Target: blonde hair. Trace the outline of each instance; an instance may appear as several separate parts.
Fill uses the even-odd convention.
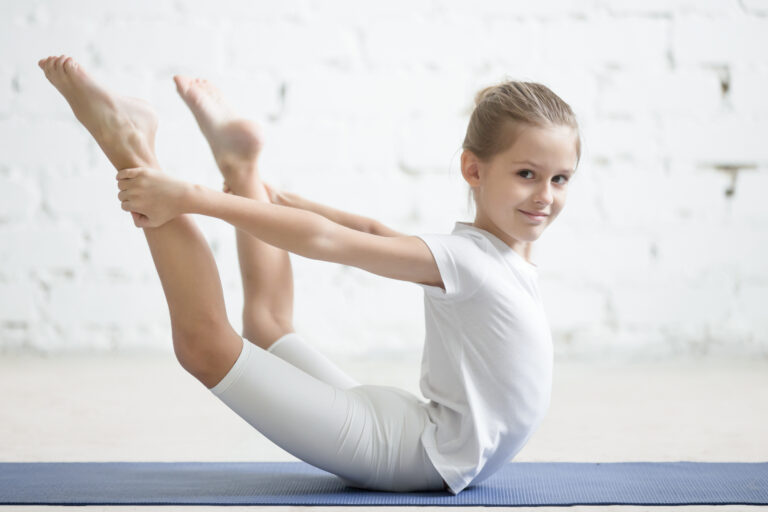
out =
[[[566,126],[572,128],[576,136],[577,166],[581,155],[581,141],[577,119],[570,106],[546,86],[533,82],[505,81],[495,85],[483,88],[475,95],[475,107],[470,118],[462,148],[471,151],[483,162],[490,162],[494,156],[512,146],[523,128],[532,126],[542,128],[554,126]],[[474,199],[473,188],[469,187],[468,203]]]

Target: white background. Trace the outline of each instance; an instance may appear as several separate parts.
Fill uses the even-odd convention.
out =
[[[317,201],[368,216],[409,234],[450,232],[456,220],[472,220],[459,167],[460,148],[476,90],[504,79],[535,81],[549,86],[574,108],[582,128],[583,156],[563,213],[535,245],[533,260],[539,265],[541,290],[552,329],[557,357],[666,357],[677,354],[768,354],[768,205],[768,4],[764,1],[651,1],[515,2],[403,1],[369,2],[133,1],[129,2],[1,0],[0,5],[0,352],[171,351],[169,312],[143,234],[119,206],[113,168],[36,64],[43,56],[67,54],[76,58],[95,78],[115,92],[149,100],[161,116],[157,144],[160,161],[172,175],[220,190],[221,178],[202,135],[174,88],[173,73],[210,78],[242,113],[262,124],[266,137],[261,173],[267,182]],[[424,339],[422,292],[417,285],[387,279],[353,268],[291,255],[295,276],[295,327],[309,341],[327,353],[365,356],[419,353]],[[218,220],[197,216],[219,264],[230,321],[239,331],[242,295],[233,227]]]

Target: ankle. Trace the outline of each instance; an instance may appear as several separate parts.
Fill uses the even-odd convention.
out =
[[[108,132],[97,140],[107,156],[116,168],[120,169],[140,167],[148,167],[160,170],[160,165],[153,149],[147,140],[146,136],[138,132],[130,132],[121,134],[117,134],[113,132]]]
[[[232,193],[239,196],[270,203],[270,198],[267,191],[258,175],[254,175],[250,180],[240,182],[236,184],[228,184]]]

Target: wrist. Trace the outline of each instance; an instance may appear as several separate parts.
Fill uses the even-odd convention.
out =
[[[182,213],[196,213],[197,206],[199,202],[199,199],[204,192],[204,188],[202,185],[191,183],[185,183],[185,185],[182,193],[181,206]]]
[[[287,192],[278,191],[275,195],[275,204],[291,207],[298,208],[299,201],[299,197],[294,194]]]

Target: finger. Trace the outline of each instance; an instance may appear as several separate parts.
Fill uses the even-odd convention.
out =
[[[146,227],[151,227],[151,223],[148,217],[142,214],[134,214],[138,216],[138,217],[135,223],[137,227],[145,228]]]
[[[131,168],[119,170],[116,177],[117,180],[134,178],[142,172],[144,168],[138,167],[140,168]]]

